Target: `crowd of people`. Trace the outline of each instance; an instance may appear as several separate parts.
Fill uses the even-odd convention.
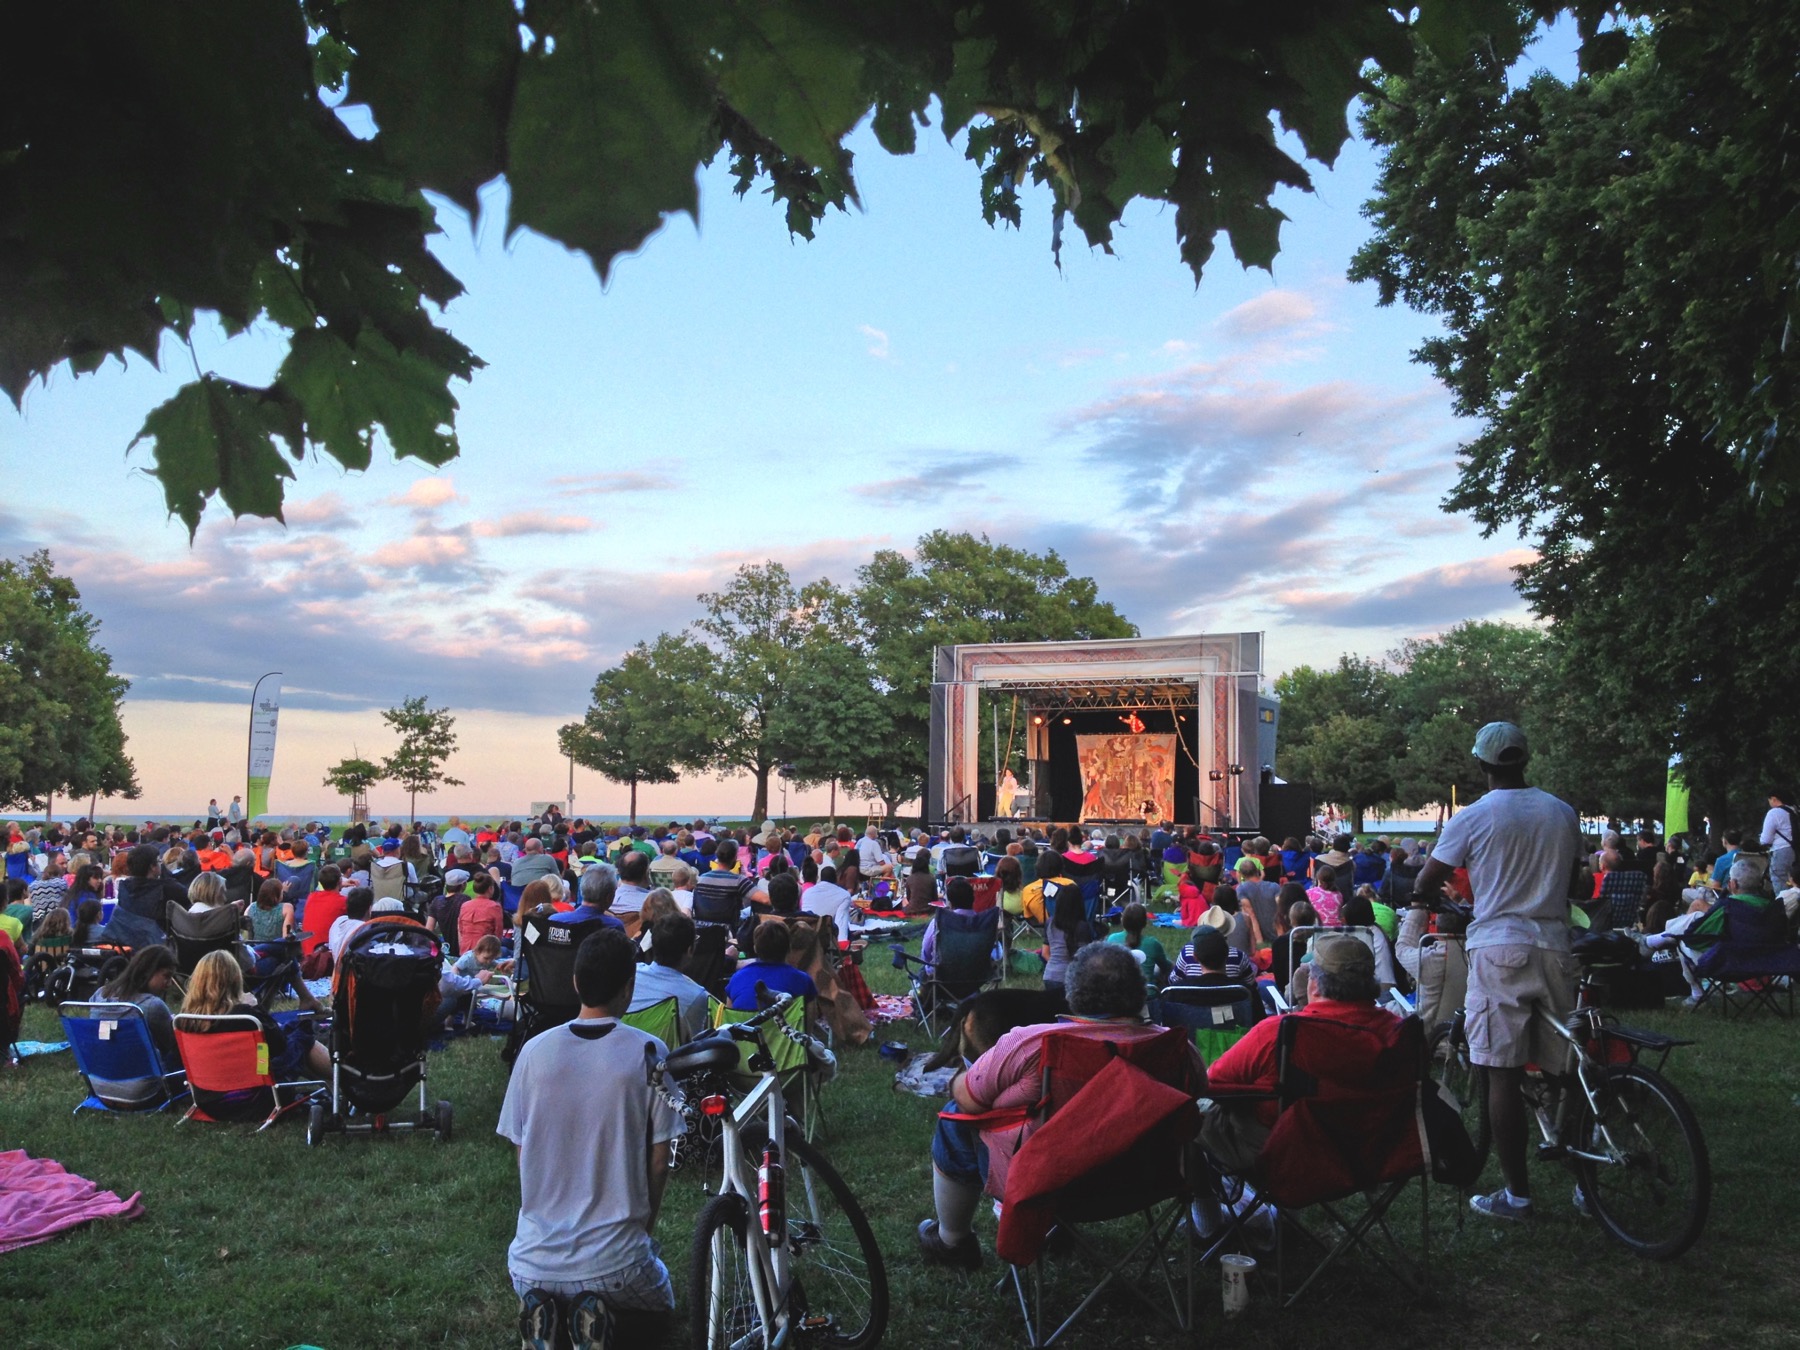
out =
[[[1031,1127],[1001,1139],[969,1123],[984,1112],[1033,1106],[1042,1083],[1037,1048],[1053,1028],[1116,1040],[1152,1034],[1159,994],[1186,986],[1243,989],[1250,1013],[1240,1040],[1192,1075],[1225,1095],[1272,1086],[1280,1017],[1322,1017],[1382,1033],[1411,1008],[1430,1026],[1466,1010],[1471,1059],[1486,1069],[1502,1189],[1472,1200],[1479,1214],[1516,1222],[1533,1214],[1521,1089],[1523,1065],[1553,1060],[1537,1014],[1566,1015],[1575,985],[1570,943],[1584,931],[1628,931],[1646,954],[1674,954],[1698,1003],[1697,955],[1718,936],[1726,901],[1759,906],[1791,926],[1800,909],[1793,873],[1794,811],[1779,791],[1756,834],[1725,830],[1718,843],[1614,830],[1585,841],[1570,807],[1524,782],[1530,749],[1516,726],[1490,724],[1474,744],[1491,791],[1450,818],[1437,839],[1262,838],[1162,825],[1135,833],[1009,825],[988,833],[777,826],[723,829],[703,820],[631,827],[546,817],[505,822],[257,829],[225,812],[190,826],[11,828],[0,959],[42,971],[99,942],[131,953],[100,995],[140,1006],[160,1052],[175,1060],[167,988],[177,966],[166,940],[171,909],[236,908],[244,925],[242,952],[209,954],[191,976],[184,1009],[257,1015],[282,1073],[317,1075],[324,1048],[245,994],[260,943],[297,942],[310,975],[325,974],[363,923],[402,914],[441,933],[450,952],[434,1016],[439,1026],[464,1015],[489,979],[513,971],[520,924],[587,925],[574,966],[579,1015],[520,1049],[499,1127],[519,1148],[522,1206],[510,1259],[525,1345],[577,1331],[575,1344],[599,1344],[616,1313],[668,1311],[673,1294],[650,1240],[678,1120],[669,1117],[645,1069],[661,1048],[618,1019],[674,997],[683,1041],[705,1033],[710,991],[745,1012],[771,991],[816,1000],[834,967],[859,1001],[870,997],[855,968],[795,936],[824,933],[848,945],[872,916],[925,921],[921,957],[933,963],[941,916],[974,909],[979,877],[1002,915],[998,955],[1035,955],[1049,1015],[970,1048],[933,1137],[933,1213],[918,1230],[923,1259],[972,1269],[983,1261],[974,1225],[983,1195],[1003,1197],[1009,1160]],[[1211,1109],[1196,1142],[1196,1176],[1247,1172],[1270,1131],[1269,1109]],[[1188,1225],[1199,1241],[1221,1224],[1220,1187],[1200,1187]],[[726,959],[716,984],[693,979],[698,937],[715,929]],[[574,1173],[600,1178],[592,1190],[553,1182]]]

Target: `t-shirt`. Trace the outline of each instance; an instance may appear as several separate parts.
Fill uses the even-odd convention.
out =
[[[519,1146],[521,1201],[515,1236],[507,1252],[510,1272],[535,1284],[591,1280],[637,1265],[653,1254],[648,1229],[651,1213],[646,1144],[665,1143],[683,1131],[680,1118],[651,1086],[650,1071],[667,1050],[657,1038],[611,1019],[577,1020],[532,1038],[519,1050],[495,1131]]]
[[[640,912],[644,901],[649,896],[649,889],[632,883],[619,883],[609,909],[618,914],[635,914]]]
[[[638,966],[635,978],[633,998],[628,1011],[639,1012],[671,996],[676,998],[683,1039],[689,1041],[700,1035],[706,1028],[709,1008],[709,995],[705,989],[676,968],[652,962]]]
[[[1765,816],[1760,835],[1761,842],[1771,849],[1792,849],[1795,845],[1795,833],[1793,815],[1786,806],[1770,807]]]
[[[886,854],[879,839],[865,836],[857,841],[856,847],[862,869],[866,874],[887,863]]]
[[[1568,896],[1573,866],[1582,849],[1578,821],[1574,808],[1538,788],[1494,789],[1449,819],[1431,856],[1452,868],[1467,868],[1474,898],[1474,918],[1467,932],[1466,951],[1499,945],[1523,945],[1561,952],[1569,951],[1570,904]]]
[[[354,933],[371,920],[352,918],[346,914],[338,917],[332,924],[328,934],[328,942],[333,955],[334,963],[341,962],[343,947]]]
[[[340,891],[314,891],[306,898],[303,929],[312,935],[302,941],[302,954],[309,955],[329,939],[335,922],[345,914],[346,896]]]
[[[765,984],[772,995],[792,994],[807,997],[816,997],[816,986],[809,975],[795,967],[782,963],[751,961],[740,968],[730,979],[726,987],[727,1001],[733,1010],[751,1012],[758,1010],[756,990],[758,982]]]
[[[1252,879],[1241,882],[1235,887],[1241,910],[1245,905],[1249,906],[1256,916],[1258,926],[1265,940],[1272,939],[1277,927],[1276,922],[1277,903],[1280,887],[1272,882]]]
[[[801,898],[801,910],[805,913],[831,916],[835,921],[838,938],[846,940],[850,937],[850,925],[853,909],[853,898],[850,892],[833,882],[819,882],[805,890]]]
[[[701,875],[694,889],[693,916],[697,922],[736,925],[755,891],[757,880],[753,877],[715,869]]]
[[[497,901],[485,896],[473,896],[463,901],[456,915],[458,948],[469,952],[483,936],[503,937],[506,926],[504,911]]]
[[[1147,984],[1156,985],[1172,968],[1164,949],[1156,938],[1146,933],[1140,937],[1139,944],[1136,948],[1127,947],[1139,962]],[[1128,934],[1122,930],[1110,935],[1106,940],[1111,943],[1127,946]]]

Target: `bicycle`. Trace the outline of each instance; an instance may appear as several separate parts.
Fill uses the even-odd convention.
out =
[[[659,1067],[659,1081],[674,1082],[681,1094],[671,1098],[697,1139],[704,1123],[718,1126],[722,1173],[719,1190],[701,1209],[693,1242],[688,1290],[694,1306],[692,1343],[701,1350],[729,1350],[795,1345],[831,1350],[864,1350],[881,1342],[890,1308],[885,1266],[869,1222],[845,1182],[789,1116],[764,1033],[797,1036],[780,1020],[788,995],[744,1022],[734,1023],[670,1053]],[[748,1067],[757,1081],[733,1103],[730,1076],[741,1066],[740,1042],[752,1046]]]
[[[1584,958],[1575,1011],[1562,1023],[1540,1008],[1537,1015],[1568,1044],[1574,1068],[1559,1074],[1527,1068],[1525,1092],[1539,1132],[1538,1160],[1565,1162],[1574,1173],[1587,1207],[1607,1234],[1642,1257],[1667,1261],[1685,1252],[1703,1231],[1711,1199],[1710,1163],[1703,1133],[1686,1099],[1660,1072],[1673,1049],[1693,1042],[1622,1026],[1607,1019],[1593,999],[1597,989],[1592,962]],[[1491,1145],[1486,1071],[1469,1060],[1464,1011],[1437,1029],[1430,1043],[1434,1080],[1456,1100],[1482,1163]],[[1639,1059],[1651,1054],[1658,1055],[1654,1068]]]

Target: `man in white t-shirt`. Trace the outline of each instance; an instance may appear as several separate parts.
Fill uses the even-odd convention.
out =
[[[835,867],[826,866],[820,870],[818,883],[806,889],[801,898],[800,907],[803,913],[831,916],[836,922],[838,939],[848,940],[850,936],[850,922],[853,911],[853,896],[848,890],[837,884]]]
[[[1514,1220],[1531,1218],[1532,1204],[1526,1165],[1527,1125],[1522,1091],[1524,1066],[1530,1063],[1555,1072],[1566,1062],[1565,1043],[1539,1018],[1540,1009],[1562,1023],[1573,1008],[1576,967],[1570,953],[1570,899],[1582,843],[1577,815],[1568,804],[1524,782],[1529,750],[1524,733],[1512,723],[1496,722],[1481,727],[1472,750],[1488,778],[1488,793],[1449,819],[1416,884],[1416,893],[1431,904],[1457,867],[1467,868],[1475,905],[1464,943],[1468,957],[1467,1026],[1471,1061],[1488,1069],[1490,1114],[1494,1141],[1506,1186],[1490,1195],[1474,1196],[1471,1205],[1484,1216]]]
[[[1769,877],[1777,893],[1793,884],[1797,814],[1791,805],[1791,794],[1784,789],[1768,793],[1768,807],[1760,834],[1761,843],[1769,850]]]
[[[856,846],[861,871],[865,877],[892,876],[892,865],[880,838],[880,832],[876,826],[870,824]]]
[[[374,900],[372,890],[359,886],[347,893],[345,901],[345,912],[334,920],[328,932],[327,942],[332,954],[334,966],[341,961],[343,948],[353,934],[370,921]]]
[[[507,1266],[520,1301],[520,1335],[523,1346],[603,1347],[614,1343],[614,1314],[651,1314],[664,1321],[675,1305],[669,1276],[651,1236],[667,1179],[671,1142],[683,1130],[681,1120],[651,1084],[651,1071],[667,1050],[659,1039],[616,1020],[631,1007],[637,967],[635,947],[621,930],[608,928],[586,937],[576,952],[574,982],[582,1006],[578,1019],[529,1040],[517,1056],[496,1129],[517,1146],[522,1200]],[[642,1340],[658,1339],[648,1327]]]

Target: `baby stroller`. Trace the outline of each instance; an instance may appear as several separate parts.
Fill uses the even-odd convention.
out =
[[[65,1002],[90,1002],[102,987],[109,984],[124,971],[133,949],[119,946],[98,944],[70,949],[65,960],[42,975],[41,1000],[54,1008]]]
[[[441,1100],[430,1110],[426,1090],[426,1053],[431,1010],[435,1007],[443,959],[441,939],[412,922],[372,922],[356,932],[343,949],[337,979],[329,1044],[332,1065],[329,1098],[312,1104],[306,1134],[307,1145],[317,1144],[327,1132],[367,1134],[420,1130],[434,1131],[441,1143],[451,1139],[452,1104]],[[419,1109],[416,1119],[389,1117],[417,1085]]]

